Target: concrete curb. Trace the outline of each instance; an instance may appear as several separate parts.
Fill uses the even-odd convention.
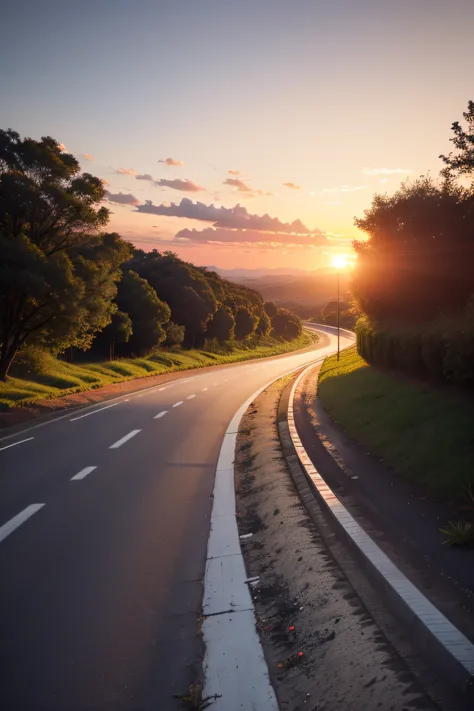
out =
[[[335,530],[351,549],[374,587],[378,590],[391,613],[404,624],[413,643],[429,660],[441,676],[468,700],[474,700],[474,646],[405,576],[354,519],[317,471],[302,444],[296,428],[294,414],[294,398],[298,386],[316,365],[312,364],[303,370],[293,384],[288,401],[287,421],[279,421],[279,429],[285,456],[293,474],[294,466],[301,467],[312,490],[327,513]]]

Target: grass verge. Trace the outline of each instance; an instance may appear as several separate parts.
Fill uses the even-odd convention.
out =
[[[124,359],[111,362],[107,361],[73,364],[58,359],[42,351],[35,365],[34,370],[20,377],[10,377],[6,383],[0,383],[0,409],[6,410],[14,407],[31,405],[41,400],[55,398],[137,378],[240,361],[275,356],[310,346],[318,340],[317,335],[305,331],[300,337],[290,342],[281,342],[270,338],[263,340],[257,347],[242,346],[229,353],[215,353],[203,350],[176,351],[160,351],[146,358]]]
[[[474,417],[474,405],[458,397],[374,368],[357,354],[356,347],[342,351],[339,363],[334,355],[325,360],[320,373],[318,390],[323,406],[336,423],[342,427],[351,438],[366,446],[371,453],[405,477],[423,484],[435,495],[466,501],[468,493],[474,485],[474,430],[472,424]]]

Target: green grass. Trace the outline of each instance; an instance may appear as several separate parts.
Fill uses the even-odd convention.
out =
[[[0,383],[0,409],[6,409],[33,404],[43,399],[49,399],[88,390],[123,381],[171,372],[272,356],[282,354],[309,346],[317,340],[315,334],[304,332],[300,337],[290,342],[281,342],[268,338],[255,347],[241,345],[230,353],[215,353],[203,350],[175,351],[160,351],[146,358],[126,359],[78,364],[70,364],[56,358],[46,352],[35,352],[33,358],[13,369],[14,377],[9,377],[6,383]]]
[[[334,355],[324,360],[319,379],[319,395],[323,405],[333,419],[355,440],[366,446],[370,453],[382,459],[401,475],[426,485],[432,493],[452,499],[466,499],[466,493],[474,483],[474,405],[460,397],[374,368],[361,358],[354,347],[342,352],[339,364]]]

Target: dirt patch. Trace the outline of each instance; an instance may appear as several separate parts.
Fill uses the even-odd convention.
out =
[[[236,472],[237,511],[240,534],[254,534],[241,542],[249,578],[258,578],[250,586],[256,607],[258,628],[273,683],[282,709],[289,711],[304,709],[311,711],[397,711],[417,709],[427,711],[437,708],[423,691],[404,662],[388,642],[333,559],[298,496],[282,455],[276,427],[277,408],[282,386],[282,380],[262,394],[250,407],[242,421],[237,443]]]

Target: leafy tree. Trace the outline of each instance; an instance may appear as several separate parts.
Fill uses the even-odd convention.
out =
[[[217,301],[203,273],[190,264],[182,261],[175,254],[168,252],[162,254],[155,250],[132,260],[131,265],[155,290],[160,298],[168,304],[171,310],[171,320],[176,323],[185,327],[185,346],[195,346],[198,339],[204,332],[207,324],[217,308]]]
[[[234,336],[235,320],[230,309],[222,304],[217,309],[213,317],[208,323],[206,330],[206,334],[208,338],[215,338],[220,342],[224,342],[229,340]]]
[[[377,195],[363,217],[355,220],[355,224],[369,236],[368,242],[354,242],[354,248],[359,256],[353,279],[354,294],[362,310],[372,319],[410,322],[414,323],[431,320],[443,314],[461,313],[474,289],[474,194],[447,181],[440,185],[435,184],[431,178],[420,178],[412,183],[403,185],[393,196]]]
[[[463,116],[467,124],[467,130],[463,129],[457,121],[452,124],[452,130],[455,136],[450,139],[457,150],[456,154],[451,153],[447,156],[441,155],[440,157],[448,167],[443,171],[445,176],[449,177],[453,175],[474,175],[474,102],[469,100],[467,112],[463,112]]]
[[[278,310],[276,306],[273,302],[265,302],[264,305],[264,310],[271,320],[272,319],[277,315],[277,310]]]
[[[256,333],[260,336],[266,336],[270,333],[272,326],[271,320],[269,316],[264,312],[260,318],[256,328]]]
[[[101,332],[97,334],[94,340],[94,347],[97,351],[108,355],[109,359],[113,360],[115,356],[115,346],[121,344],[128,342],[133,331],[132,321],[129,315],[121,311],[116,311],[113,315],[110,323]]]
[[[237,340],[242,340],[253,333],[257,325],[259,318],[248,307],[242,306],[237,311],[235,318],[235,336]]]
[[[63,350],[69,346],[89,348],[94,333],[109,323],[115,308],[112,302],[120,275],[120,266],[130,255],[130,247],[115,234],[101,235],[98,230],[108,222],[108,210],[100,205],[105,196],[104,186],[98,178],[86,173],[81,174],[79,164],[73,156],[62,151],[54,139],[45,137],[38,141],[28,138],[22,139],[14,130],[0,131],[0,378],[5,379],[13,359],[24,344],[35,342],[45,344],[57,350]]]
[[[301,335],[302,331],[302,324],[300,320],[296,315],[285,309],[279,308],[276,315],[272,320],[273,331],[274,335],[285,340],[289,341],[294,339]]]
[[[159,299],[153,287],[135,272],[130,270],[124,273],[122,281],[118,284],[118,293],[116,299],[119,310],[128,314],[131,318],[133,331],[125,350],[133,355],[142,355],[147,353],[165,340],[166,332],[163,326],[170,320],[170,310],[168,305]]]
[[[172,322],[169,322],[166,327],[166,338],[163,344],[168,347],[172,347],[181,346],[184,340],[185,332],[185,327]]]

